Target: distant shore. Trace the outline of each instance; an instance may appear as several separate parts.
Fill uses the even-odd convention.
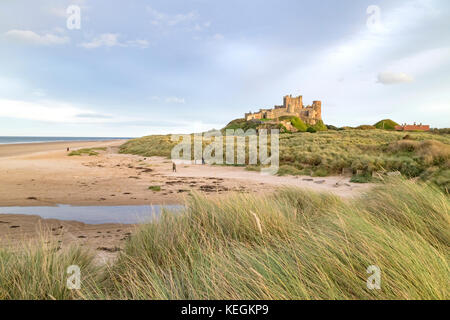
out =
[[[113,143],[116,144],[122,144],[128,140],[124,140],[117,139],[113,140],[97,140],[69,141],[47,142],[10,143],[0,145],[0,157],[8,157],[24,155],[31,154],[39,152],[47,152],[54,151],[63,150],[86,147],[88,148],[98,146],[99,144],[106,145]]]
[[[7,144],[19,144],[38,143],[61,142],[69,142],[92,141],[101,141],[122,140],[128,140],[134,138],[126,137],[86,137],[88,136],[81,137],[67,136],[69,137],[59,136],[0,136],[0,145]]]

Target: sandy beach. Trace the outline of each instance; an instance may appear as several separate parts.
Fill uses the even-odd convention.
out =
[[[0,206],[49,206],[59,204],[82,205],[129,205],[152,204],[181,204],[184,196],[188,191],[195,190],[210,195],[218,196],[233,192],[269,192],[280,186],[303,187],[320,191],[329,191],[341,196],[352,196],[370,187],[370,185],[350,183],[348,178],[339,177],[314,177],[270,176],[236,167],[183,164],[178,164],[176,173],[172,172],[172,160],[159,157],[143,157],[118,153],[118,148],[124,141],[117,141],[43,143],[12,145],[0,145]],[[80,148],[107,147],[106,151],[99,151],[99,156],[68,156],[67,147],[73,150]],[[160,191],[149,190],[149,186],[160,186]]]
[[[4,214],[0,214],[0,247],[16,248],[20,249],[28,243],[33,243],[50,244],[57,247],[58,250],[66,248],[73,245],[78,245],[90,249],[94,252],[98,264],[103,264],[112,261],[122,249],[126,239],[137,229],[135,225],[112,224],[90,225],[75,221],[69,221],[53,219],[43,219],[37,215]]]
[[[172,161],[161,157],[144,157],[117,153],[122,140],[93,142],[62,142],[4,145],[0,145],[0,206],[54,206],[58,204],[85,206],[144,205],[182,204],[189,191],[196,191],[211,196],[223,196],[232,192],[241,192],[262,194],[273,192],[277,187],[284,186],[302,187],[320,191],[328,191],[344,197],[354,196],[371,187],[369,184],[358,184],[350,183],[348,178],[338,177],[284,177],[263,175],[237,167],[184,164],[177,164],[177,172],[172,172]],[[1,243],[17,240],[22,237],[35,237],[39,234],[38,225],[50,231],[54,228],[58,234],[60,225],[65,230],[62,243],[69,244],[75,241],[98,251],[101,256],[120,250],[121,245],[126,237],[135,227],[128,225],[88,225],[73,221],[46,220],[36,216],[24,215],[7,215],[9,212],[0,212]],[[68,156],[67,147],[73,150],[84,148],[106,147],[106,151],[101,151],[95,156]],[[148,189],[152,186],[160,187],[160,191]]]

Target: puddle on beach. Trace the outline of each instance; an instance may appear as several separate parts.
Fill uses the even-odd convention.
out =
[[[170,210],[179,210],[184,207],[181,205],[146,205],[124,206],[84,206],[58,205],[57,206],[33,207],[0,207],[0,214],[16,214],[37,215],[46,219],[54,219],[76,221],[82,222],[88,224],[94,224],[115,223],[128,224],[143,223],[159,217],[162,208]]]

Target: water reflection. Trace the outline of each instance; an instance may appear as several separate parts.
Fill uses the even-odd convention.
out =
[[[0,207],[0,214],[18,214],[37,215],[43,218],[49,219],[70,220],[78,221],[90,224],[117,223],[129,224],[142,223],[157,218],[161,213],[162,208],[170,210],[179,210],[184,207],[181,205],[166,205],[162,206],[158,205],[111,206],[84,206],[58,205],[56,206],[46,207]]]

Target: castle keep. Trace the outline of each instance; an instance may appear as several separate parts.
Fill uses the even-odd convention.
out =
[[[321,113],[321,101],[313,101],[312,106],[304,106],[302,100],[302,96],[292,97],[292,94],[284,97],[282,106],[276,106],[272,109],[262,109],[258,112],[252,113],[245,113],[245,120],[247,121],[257,119],[257,120],[264,119],[274,119],[285,116],[296,116],[303,120],[307,124],[311,125],[315,125],[317,121],[322,120]]]

